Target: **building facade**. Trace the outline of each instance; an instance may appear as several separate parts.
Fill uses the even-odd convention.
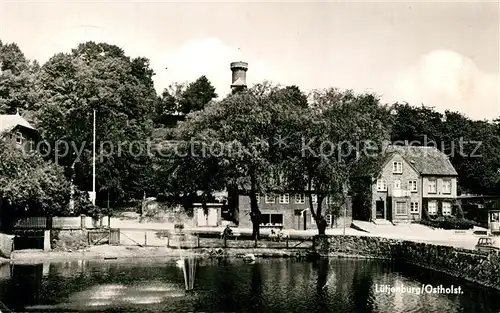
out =
[[[267,194],[257,194],[259,208],[261,212],[261,217],[260,228],[277,228],[301,230],[310,229],[316,229],[317,225],[310,211],[309,197],[304,193],[271,193]],[[328,227],[350,227],[352,220],[352,206],[349,196],[345,204],[337,203],[329,196],[322,202],[322,211],[327,221]],[[252,228],[250,216],[251,209],[249,196],[239,193],[238,198],[238,226],[244,228]],[[330,213],[334,207],[339,208],[339,216],[336,217]],[[316,210],[317,198],[313,195],[313,204]],[[347,212],[346,217],[344,220],[344,212]]]
[[[457,180],[458,174],[445,154],[434,147],[398,146],[391,146],[386,150],[387,158],[372,186],[372,220],[388,220],[394,222],[410,222],[422,219],[424,210],[430,217],[454,215],[453,208],[457,195]]]

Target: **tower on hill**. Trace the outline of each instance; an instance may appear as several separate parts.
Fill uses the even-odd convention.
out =
[[[240,61],[238,62],[231,62],[230,66],[232,73],[232,82],[231,87],[233,94],[239,91],[243,90],[247,88],[246,79],[246,73],[248,69],[248,63]]]

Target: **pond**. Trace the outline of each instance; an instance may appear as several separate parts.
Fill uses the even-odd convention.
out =
[[[360,312],[387,312],[464,313],[485,312],[500,313],[499,293],[442,274],[408,266],[403,266],[384,261],[342,259],[322,260],[311,262],[289,259],[259,259],[253,264],[244,263],[241,259],[200,260],[197,266],[193,291],[185,292],[183,270],[178,267],[174,259],[158,261],[116,261],[80,261],[33,265],[4,265],[0,270],[0,300],[14,312],[301,312]],[[383,286],[420,287],[424,284],[461,287],[461,294],[395,293],[380,293]]]

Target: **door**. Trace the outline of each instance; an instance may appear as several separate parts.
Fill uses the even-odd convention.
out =
[[[293,228],[296,230],[302,230],[301,215],[302,215],[301,210],[295,210],[294,213],[294,219]]]
[[[198,226],[207,226],[207,217],[204,213],[204,212],[203,208],[198,208],[197,211],[197,222]]]
[[[212,226],[213,227],[217,226],[217,209],[215,208],[210,208],[208,212],[208,226]]]
[[[381,200],[377,201],[376,202],[376,218],[379,219],[385,219],[385,201]]]

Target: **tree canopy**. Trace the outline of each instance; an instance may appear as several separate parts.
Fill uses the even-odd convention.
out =
[[[159,192],[181,198],[201,191],[206,199],[212,191],[237,187],[251,198],[251,220],[258,225],[260,216],[256,194],[268,190],[305,188],[310,195],[310,206],[317,223],[324,223],[322,203],[312,205],[312,193],[318,194],[318,199],[332,195],[342,198],[348,193],[368,207],[370,176],[377,168],[379,160],[365,156],[368,141],[377,144],[386,139],[394,143],[433,145],[447,154],[458,173],[460,192],[498,194],[500,190],[500,122],[473,120],[457,112],[439,112],[431,107],[405,104],[383,105],[377,96],[333,89],[315,90],[306,96],[298,86],[274,86],[265,82],[220,99],[208,78],[202,75],[193,82],[174,83],[158,95],[155,90],[153,80],[154,73],[146,57],[129,57],[122,48],[110,44],[90,42],[80,44],[69,53],[58,53],[41,66],[35,61],[28,60],[17,44],[0,42],[0,114],[13,114],[18,111],[37,127],[49,145],[49,162],[45,165],[27,157],[15,160],[11,151],[3,165],[18,169],[8,174],[0,173],[6,183],[7,176],[30,169],[37,173],[30,181],[12,180],[9,189],[3,189],[3,198],[21,207],[51,197],[46,203],[67,201],[64,195],[51,192],[57,189],[66,190],[63,180],[45,181],[45,177],[59,177],[61,170],[67,180],[74,175],[77,186],[83,190],[90,190],[92,183],[93,112],[96,111],[97,180],[98,200],[123,200],[129,198],[142,198],[144,192],[155,195]],[[169,157],[164,157],[156,151],[158,141],[175,139],[177,144],[166,147]],[[48,183],[46,194],[39,193],[27,184],[39,186]],[[258,238],[258,227],[254,227],[254,235]],[[317,155],[322,150],[323,158]]]

